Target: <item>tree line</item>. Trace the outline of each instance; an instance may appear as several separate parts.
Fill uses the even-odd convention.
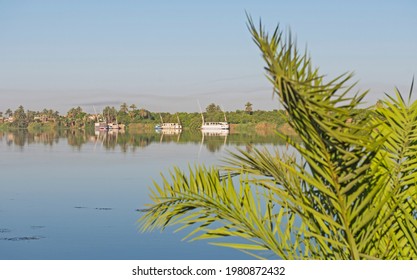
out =
[[[162,122],[180,122],[184,128],[191,129],[196,129],[200,128],[202,121],[202,114],[206,121],[227,121],[232,124],[237,124],[249,127],[262,123],[272,124],[276,127],[288,122],[287,117],[284,110],[274,110],[270,111],[262,110],[254,110],[252,103],[248,102],[242,108],[234,111],[222,111],[219,105],[212,103],[208,105],[203,113],[195,112],[191,113],[185,112],[172,113],[166,112],[152,112],[144,108],[139,108],[134,104],[122,103],[119,108],[112,106],[106,106],[101,112],[87,113],[79,106],[69,109],[65,115],[60,115],[57,110],[46,108],[40,111],[27,110],[21,105],[14,110],[9,108],[4,113],[0,111],[0,126],[4,128],[17,129],[24,129],[30,127],[40,128],[45,127],[79,129],[92,128],[95,122],[116,122],[127,125],[136,123],[155,124]],[[365,118],[374,111],[366,109],[355,109],[359,111],[357,115],[360,118]]]

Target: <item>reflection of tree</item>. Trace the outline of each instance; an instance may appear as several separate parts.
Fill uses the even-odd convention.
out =
[[[204,144],[210,152],[214,153],[221,150],[221,149],[224,144],[225,143],[221,141],[211,140],[207,140]]]
[[[253,152],[254,148],[255,147],[251,144],[253,143],[247,143],[245,146],[246,152],[250,153]]]
[[[34,144],[39,143],[52,146],[54,143],[58,143],[58,132],[56,131],[50,131],[46,132],[37,132],[35,133],[31,132],[27,132],[27,140],[28,144]]]
[[[130,141],[129,141],[133,148],[140,147],[140,148],[144,148],[148,146],[153,142],[155,142],[159,140],[159,137],[157,140],[157,136],[159,135],[153,134],[154,135],[146,134],[133,134],[135,135],[131,135]]]
[[[8,139],[10,139],[13,143],[15,145],[21,147],[25,146],[27,137],[26,136],[25,130],[17,130],[13,133],[8,135]]]
[[[108,132],[106,130],[104,140],[102,143],[104,147],[108,150],[113,150],[116,148],[117,144],[118,137],[118,133],[114,133]]]
[[[138,148],[145,148],[152,143],[167,143],[188,144],[192,143],[198,145],[202,144],[211,152],[217,152],[221,150],[222,146],[226,144],[239,145],[250,143],[251,145],[262,144],[267,144],[280,145],[286,143],[282,139],[275,135],[241,134],[230,134],[226,136],[220,136],[206,135],[203,140],[201,131],[184,131],[180,134],[175,134],[171,135],[167,134],[162,135],[154,132],[129,134],[116,131],[103,131],[97,132],[85,130],[55,130],[44,132],[31,132],[23,129],[7,132],[0,132],[0,139],[6,138],[6,144],[20,146],[38,144],[52,145],[58,143],[60,138],[66,138],[69,145],[79,149],[88,142],[100,142],[106,150],[113,150],[120,148],[122,152],[134,151]]]
[[[70,146],[76,147],[79,149],[80,149],[82,145],[86,143],[88,139],[85,131],[79,130],[66,130],[66,135],[67,141]]]

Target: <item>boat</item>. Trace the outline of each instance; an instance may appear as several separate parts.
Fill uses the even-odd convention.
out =
[[[182,129],[182,125],[178,123],[162,123],[162,124],[155,126],[158,127],[159,129],[166,130],[180,130]]]
[[[155,126],[155,129],[158,130],[167,130],[180,131],[182,130],[182,126],[179,120],[179,118],[177,114],[178,122],[179,123],[164,123],[161,115],[160,114],[161,122],[161,123]]]
[[[123,125],[117,123],[111,122],[110,123],[106,122],[96,122],[95,125],[95,130],[116,130],[123,129]]]
[[[95,122],[94,126],[96,131],[101,130],[124,130],[125,126],[124,124],[119,124],[116,118],[116,122],[111,122],[100,120],[99,115],[96,113],[95,117],[97,121]],[[95,108],[94,109],[95,111]]]
[[[230,128],[230,126],[228,122],[203,122],[201,128],[201,130],[206,131],[212,130],[215,131],[220,131],[224,130],[228,131]]]
[[[224,117],[225,121],[223,122],[207,122],[205,121],[203,113],[201,112],[202,119],[202,123],[201,130],[204,131],[212,131],[210,130],[219,131],[226,130],[227,132],[230,128],[230,126],[226,119],[226,115],[224,112]]]
[[[122,125],[117,122],[116,123],[112,122],[111,123],[107,123],[107,129],[111,130],[116,129],[122,129]]]
[[[116,118],[116,122],[113,122],[103,121],[103,119],[100,119],[100,116],[97,112],[94,106],[93,106],[95,113],[95,117],[96,121],[94,125],[96,131],[97,130],[113,130],[124,129],[124,125],[118,123]]]
[[[96,122],[95,125],[95,130],[107,130],[108,128],[107,122]]]

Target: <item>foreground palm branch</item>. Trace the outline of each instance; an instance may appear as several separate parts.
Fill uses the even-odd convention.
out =
[[[388,96],[383,107],[376,110],[376,117],[361,119],[355,113],[367,92],[350,95],[353,85],[346,86],[352,77],[349,73],[327,82],[312,65],[308,54],[299,52],[290,34],[284,37],[278,27],[270,37],[260,24],[257,28],[249,18],[248,27],[265,60],[267,77],[288,114],[288,121],[302,140],[302,145],[281,134],[297,152],[294,156],[282,151],[269,152],[265,150],[241,151],[231,154],[221,169],[200,167],[188,170],[188,175],[175,168],[169,180],[163,177],[163,186],[156,184],[151,196],[153,202],[140,220],[142,229],[150,230],[176,224],[179,230],[188,227],[192,230],[188,235],[192,240],[221,238],[215,244],[239,249],[259,257],[270,257],[272,253],[284,259],[417,259],[417,156],[417,102],[410,101],[406,102],[397,89],[395,98]],[[241,243],[229,242],[224,237],[237,237],[243,239]]]

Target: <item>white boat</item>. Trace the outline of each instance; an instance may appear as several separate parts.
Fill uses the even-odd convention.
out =
[[[182,129],[182,125],[178,123],[163,123],[159,125],[160,129],[166,130],[164,129],[171,130],[180,130]]]
[[[211,130],[215,131],[228,130],[230,129],[230,126],[228,122],[203,122],[201,128],[201,130],[207,130],[205,131]]]
[[[164,123],[161,114],[160,116],[161,120],[161,124],[156,125],[155,128],[157,130],[175,130],[180,131],[182,130],[182,126],[179,120],[179,118],[177,114],[178,122],[179,123]]]
[[[223,130],[227,130],[227,132],[230,128],[230,126],[226,119],[226,115],[224,112],[224,117],[225,121],[223,122],[207,122],[205,121],[203,113],[201,112],[202,119],[202,123],[201,130],[204,131],[214,130],[216,131]],[[200,109],[201,111],[201,108]]]
[[[96,122],[95,125],[95,130],[105,130],[109,129],[106,127],[108,127],[106,122]]]
[[[117,123],[97,122],[95,124],[95,130],[110,130],[123,129],[121,125],[116,122]]]
[[[120,124],[119,125],[116,118],[116,122],[113,122],[103,121],[104,117],[102,118],[100,118],[99,113],[98,115],[94,106],[93,106],[95,113],[95,120],[96,118],[95,126],[95,130],[107,130],[120,129],[124,129],[124,125]]]
[[[107,125],[107,129],[111,130],[116,129],[122,129],[122,126],[116,122],[117,123],[111,122],[113,123],[108,123]]]

